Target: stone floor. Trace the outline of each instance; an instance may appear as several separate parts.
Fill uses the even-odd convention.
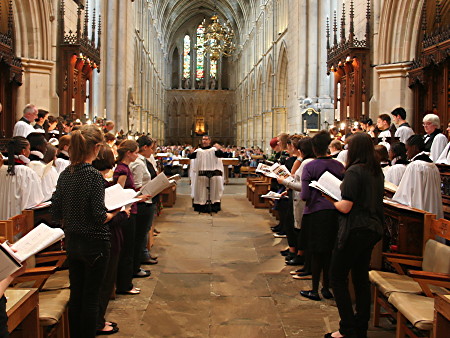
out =
[[[159,256],[159,264],[152,267],[152,278],[136,279],[136,285],[142,288],[141,294],[136,296],[118,296],[110,305],[107,318],[120,324],[120,332],[113,337],[275,337],[323,337],[323,334],[337,328],[339,317],[334,301],[315,302],[300,297],[297,291],[310,289],[310,281],[298,281],[291,278],[279,251],[286,247],[285,240],[274,239],[269,228],[276,223],[266,209],[254,209],[245,196],[245,179],[232,179],[230,185],[226,186],[221,212],[213,216],[193,213],[187,181],[179,182],[177,204],[172,208],[164,209],[156,224],[161,233],[157,238],[154,250]],[[378,338],[395,337],[395,328],[385,323],[386,330],[370,328],[369,337]]]

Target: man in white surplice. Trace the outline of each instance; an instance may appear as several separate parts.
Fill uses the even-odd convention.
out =
[[[200,212],[210,212],[206,206],[208,198],[208,177],[200,175],[202,171],[216,171],[221,176],[213,176],[210,182],[211,186],[210,187],[211,211],[216,212],[220,211],[220,203],[223,192],[223,165],[221,159],[224,155],[218,143],[211,147],[211,138],[208,136],[203,136],[202,141],[202,147],[197,149],[194,153],[189,155],[191,162],[191,196],[193,199],[194,210]]]

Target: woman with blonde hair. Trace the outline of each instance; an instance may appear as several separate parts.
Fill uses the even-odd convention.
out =
[[[70,335],[74,338],[81,337],[86,338],[95,337],[99,305],[99,295],[109,258],[111,233],[107,224],[116,214],[107,212],[105,205],[105,192],[102,174],[92,166],[92,161],[96,159],[99,151],[103,145],[103,135],[100,129],[92,125],[86,125],[72,133],[70,151],[71,165],[61,173],[52,200],[51,212],[54,220],[63,225],[66,238],[67,259],[69,268],[70,289],[69,312]]]

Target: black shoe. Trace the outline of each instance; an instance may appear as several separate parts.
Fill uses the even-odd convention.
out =
[[[281,250],[280,253],[282,256],[288,256],[290,252],[289,249],[289,248],[285,250]]]
[[[97,337],[99,335],[111,335],[116,333],[120,330],[119,329],[116,325],[116,327],[112,327],[112,330],[108,331],[98,330],[96,332]]]
[[[272,232],[280,232],[282,230],[280,226],[274,226],[276,227],[271,227]]]
[[[326,299],[330,299],[334,298],[333,294],[331,293],[329,289],[322,288],[321,291],[322,296]]]
[[[295,257],[288,261],[286,261],[286,264],[291,266],[295,266],[302,265],[304,264],[304,260],[302,256],[296,255],[295,256]]]
[[[149,270],[140,269],[137,273],[133,275],[133,278],[145,278],[150,276],[151,275],[151,271]]]
[[[307,291],[300,291],[300,295],[309,299],[316,301],[320,301],[321,299],[318,293],[311,290]]]
[[[293,257],[294,259],[296,255],[297,257],[296,253],[290,252],[289,251],[288,255],[285,256],[285,260],[286,262],[293,259]]]

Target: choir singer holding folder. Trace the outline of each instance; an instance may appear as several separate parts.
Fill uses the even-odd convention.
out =
[[[368,271],[373,247],[381,238],[383,230],[384,214],[383,204],[384,184],[384,179],[379,162],[375,158],[374,147],[370,136],[364,133],[357,133],[349,140],[348,157],[346,171],[341,187],[342,201],[332,201],[339,213],[339,230],[332,257],[330,272],[331,283],[339,313],[341,319],[339,331],[326,334],[324,338],[366,338],[370,314],[371,298]],[[348,287],[348,277],[351,270],[356,300],[356,313],[354,313]]]
[[[105,192],[103,178],[99,171],[92,166],[92,161],[96,159],[100,149],[103,145],[103,134],[99,128],[93,125],[85,125],[76,131],[72,132],[71,144],[69,150],[71,164],[60,174],[55,192],[53,193],[51,212],[54,220],[63,223],[66,240],[67,257],[70,283],[69,315],[70,337],[75,338],[94,338],[96,334],[96,329],[99,306],[99,294],[108,263],[110,248],[110,229],[106,223],[112,219],[116,212],[112,213],[107,212],[105,205]]]

